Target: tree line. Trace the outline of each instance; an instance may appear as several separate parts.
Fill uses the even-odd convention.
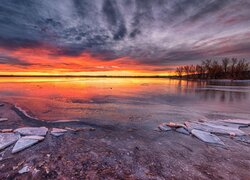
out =
[[[218,61],[209,59],[204,61],[203,60],[201,64],[193,65],[180,66],[176,68],[176,73],[181,79],[182,77],[196,79],[194,78],[201,79],[250,79],[249,64],[245,59],[229,58],[224,58]]]

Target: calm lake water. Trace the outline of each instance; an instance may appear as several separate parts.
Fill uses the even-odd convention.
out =
[[[162,122],[171,121],[183,122],[187,120],[210,119],[223,119],[234,118],[249,119],[250,115],[250,82],[239,82],[235,83],[227,82],[202,82],[179,80],[170,79],[128,78],[0,78],[0,101],[16,104],[32,116],[45,120],[51,121],[58,120],[68,120],[77,119],[85,121],[89,121],[101,124],[128,124],[138,126],[149,126],[156,125]]]

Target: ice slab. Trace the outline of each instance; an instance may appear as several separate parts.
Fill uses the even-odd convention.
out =
[[[237,124],[229,123],[222,121],[218,120],[216,121],[212,121],[208,122],[216,125],[220,125],[223,126],[230,127],[238,129],[241,127],[247,127],[247,125],[243,125]]]
[[[219,124],[215,124],[207,122],[202,123],[196,122],[185,122],[186,125],[189,130],[190,131],[194,129],[199,130],[200,130],[217,134],[229,135],[234,134],[237,136],[241,136],[246,135],[245,132],[244,132],[237,128],[225,126]]]
[[[238,119],[229,119],[225,120],[221,120],[224,122],[234,124],[243,125],[250,126],[250,120]]]
[[[20,174],[23,174],[29,172],[30,171],[30,167],[29,166],[25,166],[17,172]]]
[[[189,135],[190,134],[189,131],[182,127],[178,128],[177,127],[176,131],[183,134]]]
[[[51,132],[52,135],[56,136],[60,136],[66,133],[68,131],[64,129],[54,128],[53,128]]]
[[[26,139],[34,139],[40,141],[44,139],[44,137],[42,136],[25,136],[21,138]]]
[[[15,143],[20,137],[19,135],[12,133],[0,133],[0,150],[4,149],[9,146]]]
[[[163,123],[162,125],[161,123],[158,127],[160,130],[165,131],[171,131],[173,129],[171,128]]]
[[[21,135],[25,135],[25,136],[29,135],[44,136],[47,134],[48,128],[44,127],[22,127],[24,128],[19,128],[13,131],[16,132],[17,132],[21,134]]]
[[[45,138],[42,136],[26,136],[21,138],[16,142],[16,143],[12,151],[12,153],[16,153],[21,151],[29,147],[30,147],[35,144],[38,143],[38,142],[43,140]]]
[[[241,137],[235,137],[234,139],[238,141],[244,142],[245,143],[250,144],[250,137],[248,136],[243,136]]]
[[[215,135],[208,132],[203,131],[194,129],[190,132],[193,134],[193,135],[202,141],[208,143],[223,145],[225,144],[220,140],[220,138]]]

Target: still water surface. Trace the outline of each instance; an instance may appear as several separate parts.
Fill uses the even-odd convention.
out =
[[[142,78],[0,78],[0,101],[8,102],[19,106],[32,116],[48,121],[77,119],[85,121],[89,121],[101,124],[125,124],[145,126],[150,126],[167,121],[172,121],[183,122],[187,120],[210,119],[220,119],[235,118],[248,119],[250,116],[250,82],[239,82],[235,83],[227,82],[203,82],[179,80],[170,79]]]

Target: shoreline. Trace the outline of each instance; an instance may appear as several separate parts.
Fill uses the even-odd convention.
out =
[[[215,146],[204,143],[195,138],[174,132],[162,132],[154,131],[154,127],[149,131],[139,127],[125,127],[115,128],[96,126],[96,131],[83,130],[75,132],[71,130],[61,137],[53,137],[48,133],[46,139],[38,144],[16,154],[10,154],[12,146],[0,152],[0,179],[10,178],[11,179],[17,178],[24,179],[54,179],[71,178],[75,179],[84,178],[106,178],[153,179],[164,179],[168,178],[181,179],[192,179],[196,178],[203,179],[225,179],[236,178],[245,179],[250,176],[249,167],[250,169],[249,154],[249,145],[234,141],[226,137],[220,137],[227,143],[226,147]],[[18,113],[13,109],[13,105],[4,102],[4,106],[0,107],[0,115],[10,120],[1,123],[1,129],[15,128],[38,125],[37,126],[45,125],[50,129],[53,127],[59,128],[64,127],[76,128],[74,127],[87,127],[84,123],[80,124],[69,123],[53,124],[47,125],[38,123],[39,119],[32,123],[29,118]],[[29,166],[31,171],[23,174],[17,172],[25,166]]]

